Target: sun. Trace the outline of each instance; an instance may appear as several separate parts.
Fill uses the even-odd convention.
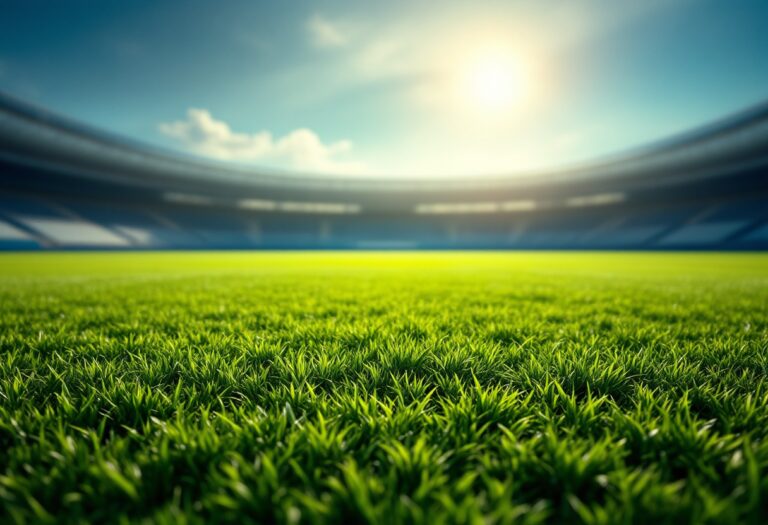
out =
[[[490,53],[475,57],[467,62],[460,74],[460,95],[465,105],[472,109],[487,112],[504,112],[512,108],[521,100],[524,86],[524,80],[520,65],[512,57],[501,54]]]

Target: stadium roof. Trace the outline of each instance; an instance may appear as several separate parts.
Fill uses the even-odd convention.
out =
[[[475,198],[498,192],[521,197],[542,192],[557,192],[557,188],[578,186],[603,192],[653,185],[678,184],[687,180],[723,175],[723,171],[768,165],[768,102],[754,107],[705,127],[616,156],[563,169],[503,177],[480,176],[462,179],[365,179],[285,173],[212,161],[167,151],[123,138],[73,121],[48,111],[0,94],[0,157],[18,164],[66,172],[71,177],[163,192],[192,199],[196,196],[233,196],[255,198],[311,193],[344,201],[394,198],[433,201]]]

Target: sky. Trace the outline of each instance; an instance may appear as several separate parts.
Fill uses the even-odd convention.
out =
[[[563,167],[626,151],[708,123],[768,99],[768,4],[765,0],[523,1],[345,1],[166,0],[80,1],[0,0],[0,91],[96,127],[160,147],[224,161],[286,171],[361,177],[468,177],[524,174]]]

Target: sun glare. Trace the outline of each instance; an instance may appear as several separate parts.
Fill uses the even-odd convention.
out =
[[[462,73],[462,95],[466,102],[472,107],[479,110],[495,112],[510,109],[520,98],[522,93],[523,81],[519,65],[513,60],[507,57],[488,54],[471,60]]]

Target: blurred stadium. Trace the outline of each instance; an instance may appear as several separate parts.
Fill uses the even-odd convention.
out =
[[[567,169],[518,177],[459,180],[381,180],[288,176],[188,157],[140,144],[82,125],[7,96],[0,96],[0,249],[352,249],[697,249],[760,250],[768,247],[768,104],[763,104],[700,129],[612,158]]]

